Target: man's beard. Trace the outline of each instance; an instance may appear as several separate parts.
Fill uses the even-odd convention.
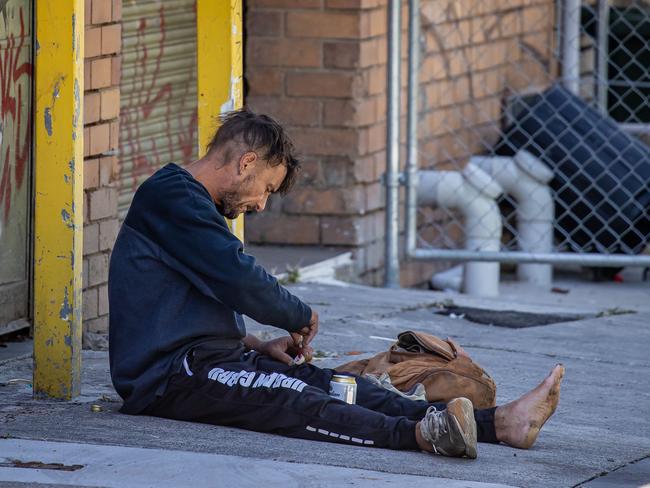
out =
[[[222,215],[229,219],[234,219],[238,217],[241,212],[240,208],[239,199],[239,194],[236,192],[225,192],[222,196],[221,200],[221,204],[216,205]]]

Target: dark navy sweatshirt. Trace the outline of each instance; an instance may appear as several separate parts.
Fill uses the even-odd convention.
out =
[[[111,257],[109,273],[109,303],[110,313],[109,346],[111,375],[114,386],[124,401],[122,412],[139,413],[164,391],[169,376],[181,370],[184,355],[193,347],[231,350],[243,347],[241,340],[246,334],[242,313],[259,322],[293,332],[308,324],[311,317],[311,309],[285,289],[250,256],[244,253],[242,243],[231,232],[205,187],[188,172],[175,164],[168,164],[143,183],[135,193],[130,209],[118,235]]]

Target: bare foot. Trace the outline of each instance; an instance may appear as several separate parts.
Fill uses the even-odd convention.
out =
[[[535,388],[516,400],[496,409],[495,416],[495,427],[498,440],[516,448],[527,449],[534,444],[541,428],[554,412],[559,401],[560,393],[560,386],[565,370],[564,365],[558,364],[553,369],[546,379]]]

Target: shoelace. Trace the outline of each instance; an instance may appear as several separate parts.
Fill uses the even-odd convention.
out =
[[[435,407],[431,406],[427,411],[421,425],[421,434],[426,441],[430,443],[435,453],[439,454],[435,444],[442,435],[448,433],[448,426],[445,420],[445,411],[438,411]]]

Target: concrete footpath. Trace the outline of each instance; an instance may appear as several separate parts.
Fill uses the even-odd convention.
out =
[[[400,486],[479,487],[512,486],[567,487],[650,486],[650,284],[634,277],[624,283],[586,283],[571,279],[554,284],[570,291],[565,295],[515,284],[503,284],[500,299],[476,299],[460,295],[410,290],[388,290],[354,286],[298,284],[291,288],[321,313],[321,332],[314,343],[317,365],[328,367],[385,350],[400,330],[413,329],[456,338],[497,382],[499,404],[514,399],[538,383],[558,361],[567,367],[559,409],[544,429],[535,447],[525,452],[500,445],[480,444],[478,460],[451,459],[418,452],[402,452],[299,440],[221,427],[118,414],[119,400],[110,384],[107,353],[89,351],[84,353],[83,396],[72,403],[38,402],[31,400],[31,385],[10,380],[31,378],[31,361],[29,357],[0,361],[0,425],[0,486],[157,486],[238,486],[324,487],[329,486]],[[448,317],[436,314],[438,304],[451,302],[457,305],[502,310],[581,315],[581,320],[536,327],[513,329],[471,323],[461,316]],[[249,322],[249,331],[268,339],[283,332]],[[91,412],[90,403],[101,404],[103,412]]]

